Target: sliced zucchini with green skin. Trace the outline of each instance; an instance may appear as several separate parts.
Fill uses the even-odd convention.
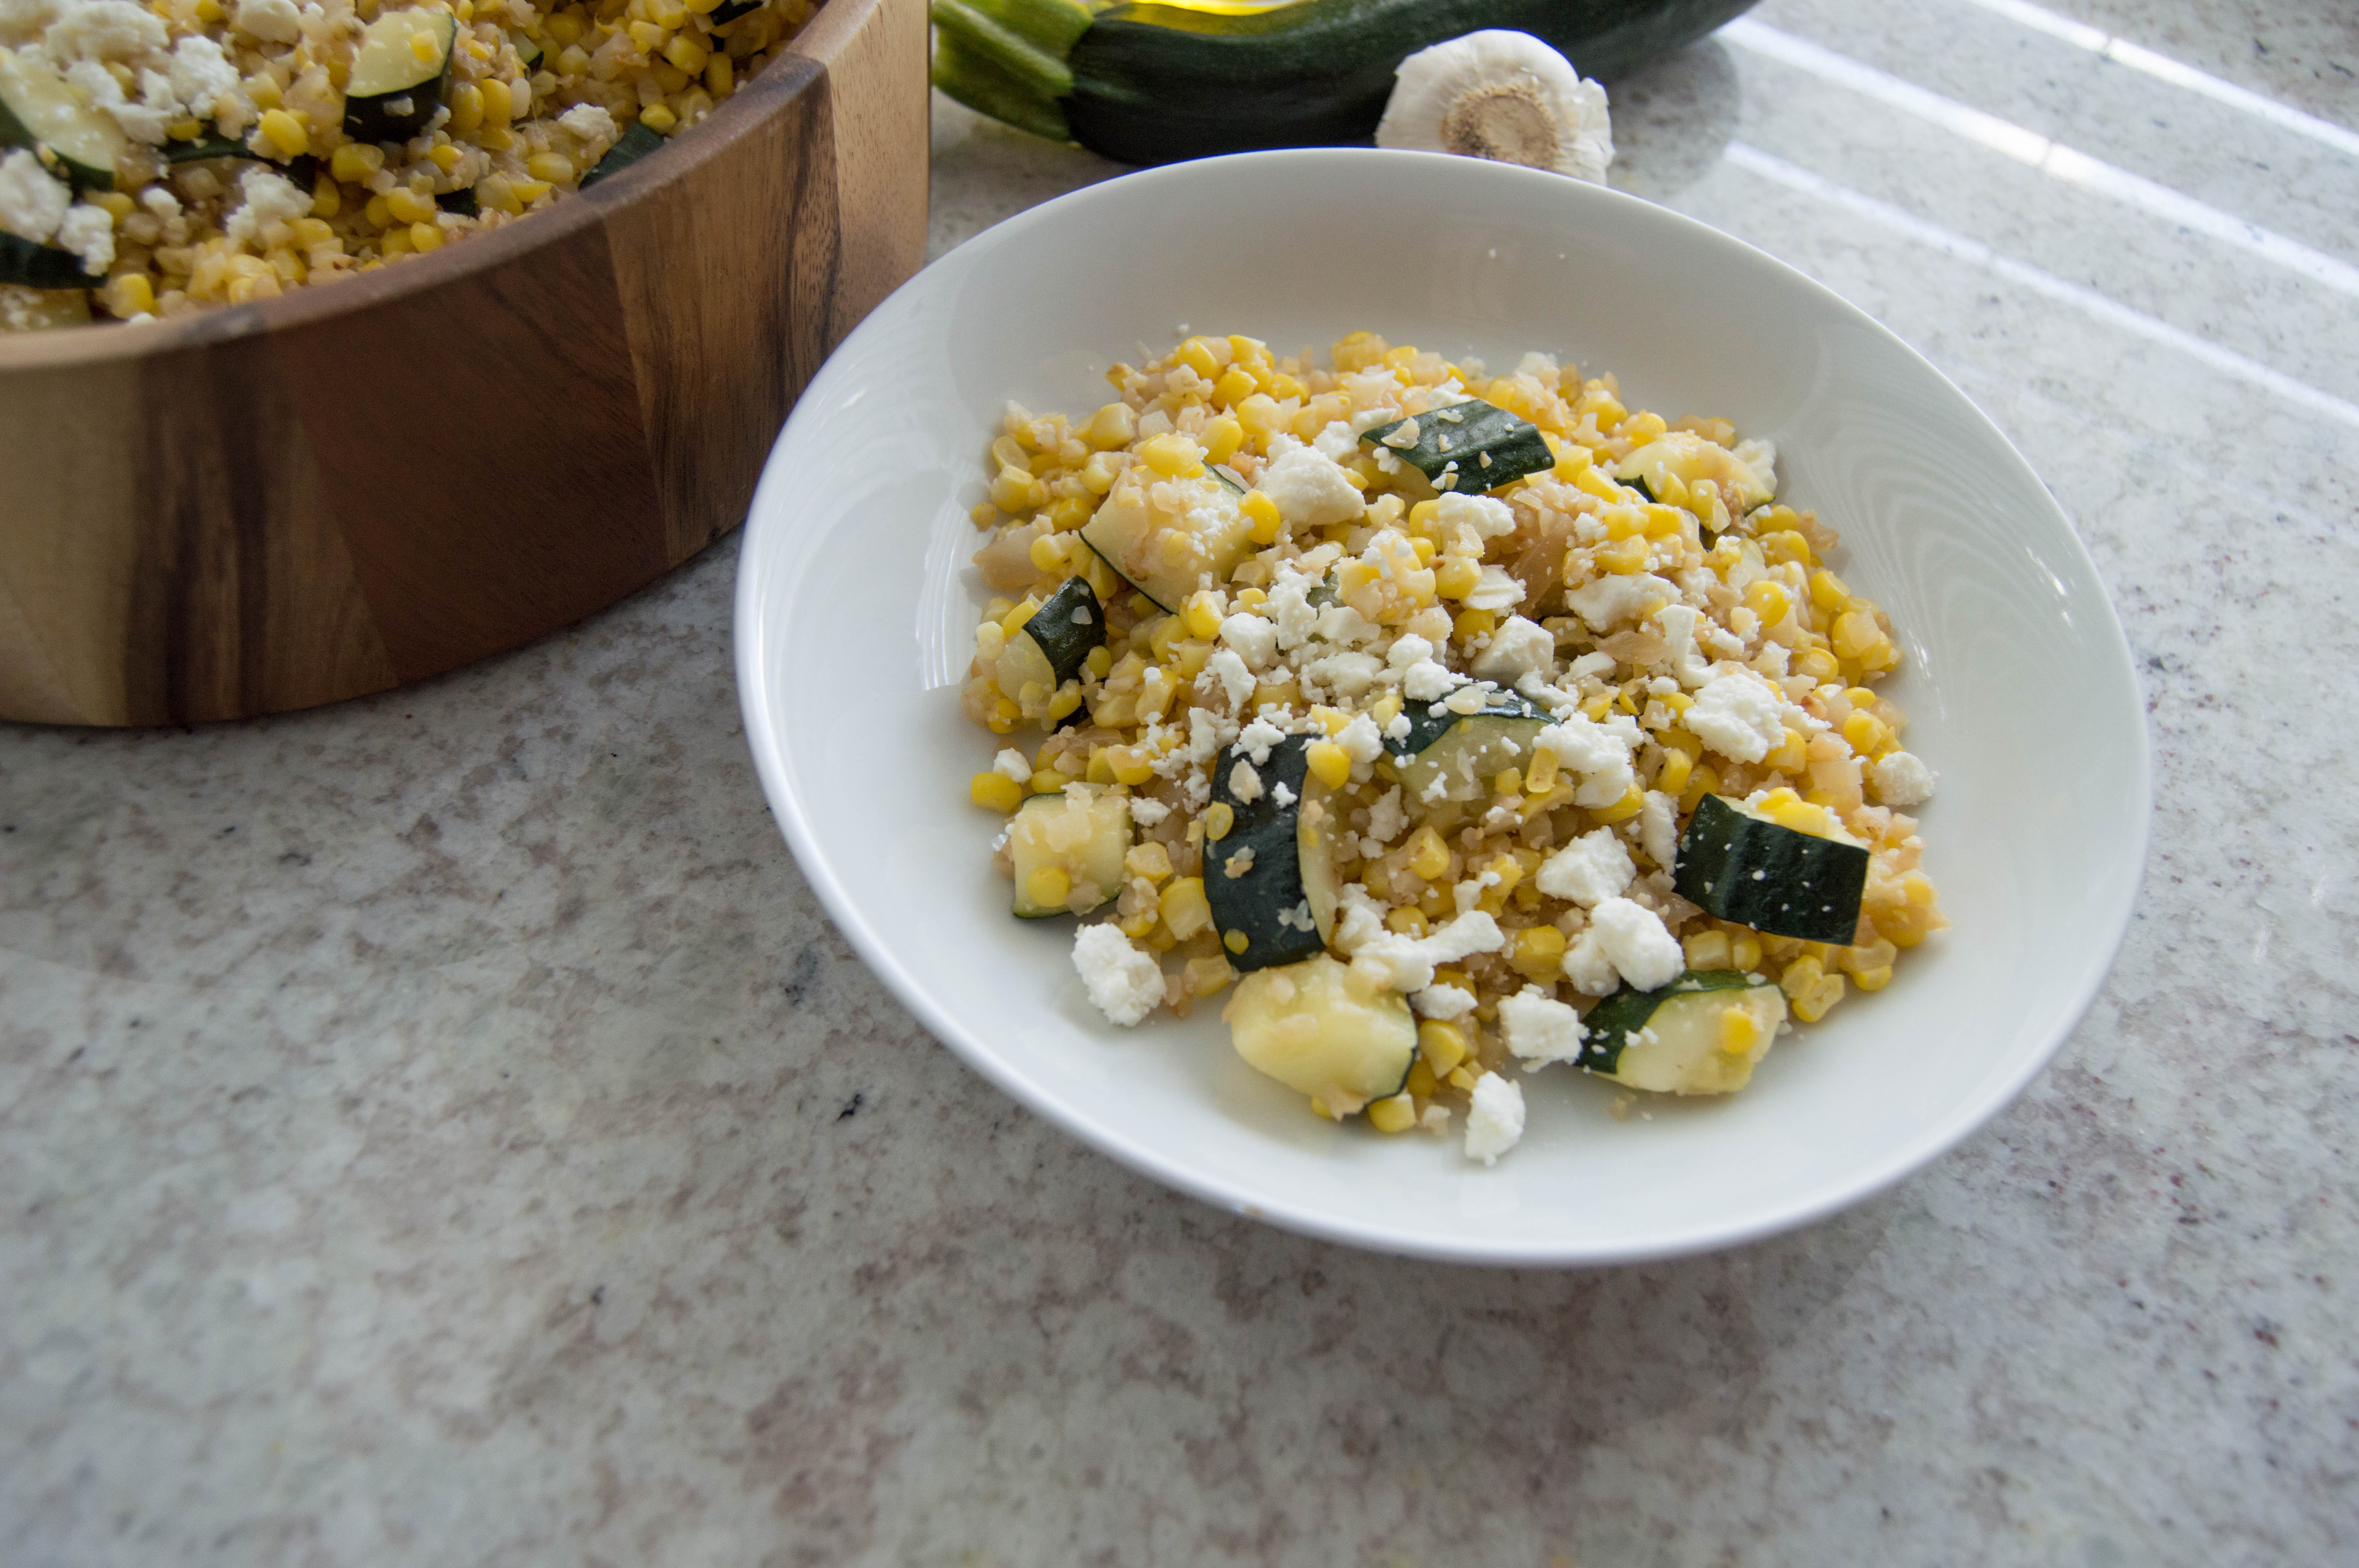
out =
[[[1867,847],[1805,834],[1756,816],[1724,796],[1702,796],[1680,839],[1674,871],[1675,892],[1719,918],[1769,934],[1826,943],[1850,946],[1856,934],[1870,856]]]
[[[737,20],[745,16],[763,8],[768,0],[725,0],[710,14],[711,24],[716,27]]]
[[[1080,675],[1090,651],[1105,644],[1105,619],[1103,610],[1089,582],[1076,574],[1060,586],[1016,635],[1029,639],[1042,653],[1053,677],[1047,685],[1052,690]]]
[[[434,197],[435,204],[440,211],[474,218],[480,212],[475,188],[468,187],[439,194]]]
[[[252,149],[240,140],[212,135],[187,142],[169,142],[162,150],[163,160],[168,165],[218,158],[232,158],[254,161],[266,161],[263,155]]]
[[[1128,797],[1075,784],[1060,794],[1027,797],[1010,820],[1008,845],[1016,875],[1012,912],[1020,918],[1045,918],[1088,912],[1115,896],[1125,883],[1125,858],[1133,843]],[[1064,903],[1047,903],[1034,896],[1033,877],[1051,869],[1063,874],[1069,892]]]
[[[1552,468],[1555,459],[1540,431],[1528,422],[1477,398],[1369,428],[1360,438],[1374,450],[1387,451],[1422,471],[1438,491],[1477,494]],[[1395,444],[1402,437],[1414,437],[1407,445]]]
[[[45,166],[78,189],[112,190],[115,186],[115,165],[129,141],[110,115],[82,102],[49,62],[34,50],[0,50],[0,147],[31,147]]]
[[[1650,477],[1660,470],[1676,477],[1684,484],[1706,478],[1714,481],[1731,515],[1739,515],[1771,500],[1768,488],[1748,465],[1725,449],[1690,431],[1669,431],[1636,449],[1613,468],[1615,481],[1643,492],[1651,503],[1658,497]]]
[[[67,327],[87,325],[92,321],[90,287],[18,291],[14,298],[6,303],[7,314],[23,329]]]
[[[1600,1002],[1583,1020],[1588,1035],[1579,1064],[1587,1070],[1634,1088],[1683,1095],[1729,1094],[1746,1086],[1754,1065],[1766,1054],[1788,1013],[1785,992],[1763,976],[1730,970],[1688,971],[1669,985],[1647,992],[1625,986]]]
[[[1135,472],[1126,472],[1080,532],[1084,544],[1158,608],[1175,612],[1194,591],[1226,581],[1232,569],[1254,549],[1250,522],[1238,508],[1236,497],[1211,475],[1194,481],[1200,497],[1177,517],[1156,510]]]
[[[1430,799],[1473,800],[1488,795],[1490,779],[1507,767],[1527,768],[1537,738],[1551,720],[1546,711],[1516,693],[1502,690],[1486,693],[1483,708],[1465,716],[1445,708],[1436,717],[1430,710],[1440,705],[1410,701],[1403,708],[1409,720],[1408,735],[1385,740],[1402,785],[1404,804],[1414,811],[1439,780],[1443,789]]]
[[[1298,963],[1258,970],[1245,976],[1222,1015],[1231,1027],[1234,1047],[1251,1066],[1312,1098],[1339,1119],[1357,1112],[1372,1102],[1401,1092],[1417,1053],[1417,1025],[1405,998],[1358,975],[1352,968],[1321,952]]]
[[[1292,735],[1271,746],[1266,762],[1255,763],[1240,746],[1224,749],[1213,768],[1212,800],[1229,806],[1234,817],[1230,830],[1216,841],[1208,837],[1202,847],[1204,888],[1211,911],[1234,969],[1248,972],[1293,962],[1324,949],[1325,943],[1305,889],[1299,863],[1299,821],[1310,739]],[[1252,768],[1260,788],[1250,802],[1241,800],[1233,789],[1240,762]],[[1230,941],[1235,933],[1245,938],[1241,949]]]
[[[456,32],[456,18],[451,12],[408,8],[385,14],[368,25],[350,69],[345,97],[344,132],[354,140],[372,143],[407,141],[428,128],[441,102]],[[414,37],[426,40],[423,49],[412,42]]]
[[[509,29],[509,38],[520,62],[527,70],[535,69],[543,57],[543,49],[540,42],[520,29]]]
[[[1344,854],[1342,839],[1347,825],[1332,790],[1316,773],[1306,771],[1298,812],[1298,861],[1303,891],[1321,940],[1332,943],[1339,909],[1343,883],[1339,867]]]
[[[0,285],[14,285],[43,290],[88,288],[103,280],[85,273],[80,255],[0,231]]]
[[[666,145],[666,137],[642,123],[635,121],[620,136],[603,157],[580,179],[579,188],[584,189],[634,164]]]

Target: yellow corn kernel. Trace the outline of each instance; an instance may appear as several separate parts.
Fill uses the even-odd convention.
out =
[[[1405,1092],[1371,1103],[1366,1109],[1367,1119],[1380,1133],[1396,1134],[1408,1130],[1416,1124],[1418,1115],[1412,1095]]]
[[[1629,499],[1627,492],[1607,474],[1591,464],[1583,467],[1572,477],[1575,486],[1602,501],[1620,504]]]
[[[1158,884],[1172,876],[1174,871],[1168,849],[1162,843],[1151,840],[1136,846],[1125,853],[1125,866],[1133,877],[1142,877]]]
[[[1084,699],[1077,680],[1067,680],[1047,703],[1046,716],[1051,722],[1060,720],[1079,708]],[[1090,768],[1091,782],[1103,784],[1114,782],[1110,767],[1101,771],[1100,761],[1103,752],[1093,752]]]
[[[1565,935],[1553,925],[1537,925],[1516,932],[1508,959],[1510,966],[1529,979],[1543,982],[1554,980],[1560,972],[1567,942]]]
[[[1795,777],[1800,776],[1807,769],[1807,741],[1800,732],[1792,729],[1787,729],[1781,744],[1770,750],[1764,759],[1762,765],[1770,771]]]
[[[1343,746],[1332,741],[1313,741],[1307,751],[1307,762],[1310,771],[1331,789],[1342,789],[1349,781],[1352,764],[1349,754]]]
[[[1467,1092],[1472,1092],[1477,1081],[1475,1075],[1465,1066],[1462,1065],[1443,1076],[1443,1081],[1451,1087]]]
[[[1033,872],[1026,882],[1026,894],[1034,904],[1043,907],[1055,907],[1064,905],[1071,894],[1070,880],[1062,870],[1053,867],[1044,867]]]
[[[1593,815],[1598,822],[1608,824],[1626,819],[1638,814],[1644,806],[1644,793],[1635,782],[1621,800],[1609,806],[1593,810]]]
[[[1762,579],[1749,585],[1743,590],[1742,602],[1757,615],[1765,625],[1773,625],[1784,618],[1789,607],[1789,600],[1785,589],[1776,582]]]
[[[1481,576],[1479,563],[1467,557],[1449,557],[1435,570],[1436,592],[1440,598],[1461,600],[1476,587]]]
[[[1731,968],[1731,942],[1726,933],[1716,929],[1706,929],[1690,933],[1682,942],[1686,967],[1691,970],[1720,970]]]
[[[1243,443],[1244,432],[1241,423],[1233,416],[1223,416],[1209,422],[1204,430],[1204,455],[1208,461],[1224,464],[1234,456]]]
[[[1068,781],[1065,774],[1050,767],[1041,766],[1032,775],[1029,787],[1033,793],[1045,795],[1060,793]]]
[[[1765,559],[1774,565],[1790,561],[1799,563],[1807,570],[1813,566],[1814,557],[1808,542],[1800,533],[1789,529],[1765,534],[1759,540]]]
[[[1243,930],[1233,929],[1222,934],[1222,945],[1232,954],[1243,955],[1249,945],[1249,938]]]
[[[1793,998],[1792,1005],[1795,1017],[1805,1022],[1816,1022],[1843,997],[1847,983],[1841,975],[1826,975],[1822,973],[1803,994]]]
[[[555,186],[566,185],[574,178],[575,169],[571,159],[561,154],[550,152],[534,154],[527,161],[527,169],[532,178]]]
[[[310,211],[314,217],[322,219],[335,216],[340,212],[342,205],[341,188],[332,177],[323,174],[315,177]]]
[[[552,188],[549,183],[538,180],[510,180],[509,188],[519,206],[527,208],[550,191]]]
[[[1855,752],[1862,755],[1872,756],[1890,742],[1891,731],[1871,713],[1856,709],[1844,720],[1841,732]]]
[[[1513,795],[1522,793],[1523,776],[1520,769],[1510,767],[1500,772],[1493,780],[1494,793],[1504,795]]]
[[[1634,575],[1644,571],[1649,563],[1649,548],[1643,535],[1633,536],[1598,547],[1593,553],[1593,559],[1601,569],[1614,575]]]
[[[1669,747],[1665,749],[1664,761],[1653,785],[1658,791],[1676,798],[1682,795],[1692,773],[1693,759],[1686,750],[1676,747]]]
[[[1249,520],[1251,537],[1257,546],[1276,543],[1282,525],[1282,516],[1274,501],[1260,490],[1248,491],[1239,506]]]
[[[1222,617],[1220,606],[1211,590],[1200,590],[1184,602],[1182,620],[1186,630],[1195,637],[1210,639],[1218,635]]]
[[[410,35],[408,40],[409,49],[419,65],[434,65],[440,62],[440,45],[429,31],[421,30]]]
[[[734,91],[734,65],[726,53],[715,49],[709,58],[702,75],[707,91],[716,98],[727,98]]]
[[[1464,1033],[1452,1022],[1429,1019],[1421,1022],[1417,1029],[1419,1056],[1436,1076],[1446,1076],[1468,1058],[1469,1047]]]
[[[1811,991],[1824,976],[1823,965],[1817,959],[1804,955],[1785,965],[1779,982],[1790,1000],[1799,1000]]]
[[[1052,532],[1035,538],[1027,553],[1034,567],[1044,573],[1060,569],[1065,564],[1065,554],[1061,535]]]
[[[1256,394],[1257,384],[1250,373],[1239,368],[1230,368],[1218,377],[1213,389],[1214,401],[1222,407],[1234,409]]]
[[[1488,635],[1496,630],[1497,622],[1497,612],[1488,610],[1462,610],[1453,619],[1453,634],[1462,639]]]
[[[381,257],[389,258],[411,254],[410,231],[407,225],[397,224],[387,228],[377,239]]]
[[[1414,906],[1403,906],[1387,911],[1384,922],[1386,928],[1397,934],[1415,939],[1421,939],[1428,934],[1429,922],[1421,910]]]
[[[1440,1087],[1440,1080],[1421,1056],[1412,1060],[1404,1086],[1404,1092],[1421,1098],[1430,1098],[1437,1094]]]
[[[136,210],[136,203],[127,193],[109,190],[85,192],[83,199],[109,212],[110,216],[118,222],[132,215]]]
[[[1184,942],[1211,927],[1211,915],[1201,877],[1178,878],[1163,890],[1158,899],[1158,909],[1163,923],[1176,938]]]
[[[449,100],[451,114],[450,126],[455,132],[470,132],[478,129],[483,123],[484,108],[483,94],[480,87],[472,82],[464,82],[451,89]]]
[[[1794,660],[1794,667],[1798,672],[1807,675],[1815,681],[1826,681],[1840,674],[1840,665],[1835,656],[1825,648],[1813,646],[1805,650]]]
[[[1137,454],[1150,470],[1168,478],[1192,477],[1201,473],[1204,449],[1189,437],[1175,431],[1148,438],[1137,447]]]
[[[665,30],[652,22],[643,21],[632,21],[626,25],[625,30],[633,45],[642,54],[652,58],[659,55],[666,39]]]
[[[336,178],[348,183],[363,183],[382,166],[384,154],[376,146],[362,143],[346,143],[337,147],[331,157],[330,168]]]
[[[1668,427],[1667,422],[1658,414],[1643,411],[1625,418],[1615,431],[1615,435],[1640,444],[1651,441],[1664,434]]]
[[[1420,827],[1408,843],[1407,868],[1417,876],[1430,881],[1443,874],[1449,867],[1450,852],[1440,837],[1430,823]]]
[[[107,310],[118,319],[127,319],[139,313],[154,313],[156,300],[151,283],[145,273],[125,273],[109,279],[104,287],[103,297]]]
[[[1739,1006],[1730,1006],[1723,1010],[1720,1022],[1720,1050],[1732,1056],[1748,1056],[1760,1039],[1761,1030],[1759,1022],[1749,1010]]]
[[[505,127],[513,117],[515,107],[513,91],[506,81],[495,77],[484,79],[477,84],[482,103],[483,123],[491,127]]]
[[[408,231],[410,244],[415,251],[423,254],[439,248],[443,242],[443,232],[437,223],[421,221],[411,224]]]
[[[461,159],[461,150],[455,145],[444,144],[430,148],[428,157],[444,174],[450,173]]]
[[[1851,610],[1836,618],[1832,635],[1834,651],[1841,658],[1855,661],[1884,640],[1881,628],[1872,614]]]
[[[1576,443],[1552,441],[1549,442],[1555,454],[1555,461],[1551,471],[1554,478],[1577,482],[1580,475],[1593,466],[1595,454],[1588,448]]]
[[[1850,590],[1841,579],[1831,571],[1821,568],[1810,579],[1810,601],[1822,614],[1832,615],[1843,609],[1852,596]]]
[[[390,219],[404,224],[430,221],[437,211],[432,199],[406,185],[397,187],[382,196]]]
[[[1025,787],[996,770],[975,773],[971,782],[970,793],[973,803],[1004,813],[1012,813],[1025,797]]]
[[[663,50],[664,58],[684,73],[692,76],[701,74],[707,60],[707,51],[695,43],[686,33],[674,35]]]
[[[1232,807],[1224,802],[1214,802],[1205,812],[1202,818],[1207,841],[1216,842],[1223,838],[1233,830],[1234,815]]]

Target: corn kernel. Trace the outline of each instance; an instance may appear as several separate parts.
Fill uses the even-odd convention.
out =
[[[1462,1065],[1444,1076],[1443,1081],[1451,1087],[1465,1092],[1472,1092],[1477,1081],[1475,1075],[1465,1066]]]
[[[441,230],[436,222],[421,221],[411,224],[408,231],[411,247],[421,254],[440,248],[444,237]]]
[[[1600,546],[1593,552],[1593,559],[1601,569],[1614,575],[1634,575],[1644,571],[1649,563],[1649,547],[1642,535],[1633,536]]]
[[[1435,568],[1436,592],[1440,598],[1461,600],[1474,589],[1480,579],[1480,566],[1475,560],[1465,557],[1450,557]]]
[[[561,154],[551,152],[533,154],[527,161],[527,170],[532,178],[560,187],[574,179],[575,168],[571,159]]]
[[[701,73],[707,61],[707,51],[695,43],[686,33],[674,35],[663,50],[664,58],[684,73],[692,76]]]
[[[1226,802],[1214,802],[1205,812],[1202,818],[1207,841],[1216,842],[1225,838],[1234,828],[1234,810]]]
[[[1560,972],[1567,942],[1565,935],[1553,925],[1537,925],[1516,932],[1508,959],[1509,965],[1529,979],[1544,982],[1554,979]]]
[[[1417,1113],[1412,1096],[1405,1092],[1375,1102],[1367,1107],[1366,1115],[1369,1121],[1377,1130],[1390,1135],[1408,1130],[1416,1124]]]
[[[1749,584],[1743,591],[1742,602],[1757,615],[1764,625],[1774,625],[1784,618],[1789,607],[1789,600],[1785,589],[1776,582],[1764,579]]]
[[[1030,783],[1032,793],[1045,795],[1061,793],[1067,781],[1066,776],[1053,768],[1042,766],[1033,773]]]
[[[1732,1006],[1723,1009],[1720,1021],[1720,1050],[1732,1056],[1748,1056],[1760,1039],[1761,1028],[1758,1021],[1748,1009],[1739,1006]]]
[[[711,53],[703,72],[704,84],[708,92],[717,98],[725,98],[734,92],[734,67],[727,54],[717,49]]]
[[[1386,927],[1397,934],[1421,940],[1428,933],[1430,924],[1422,911],[1414,906],[1404,906],[1387,911],[1384,923]]]
[[[1686,968],[1697,971],[1726,969],[1731,967],[1731,942],[1726,933],[1716,929],[1706,929],[1691,933],[1682,940]]]
[[[1168,478],[1193,477],[1201,473],[1204,449],[1189,437],[1175,431],[1151,438],[1138,446],[1136,453],[1150,470]]]
[[[1222,944],[1230,953],[1242,955],[1249,945],[1249,938],[1243,930],[1232,929],[1223,934]]]
[[[1452,628],[1454,636],[1464,640],[1487,635],[1495,631],[1497,623],[1496,612],[1489,610],[1462,610],[1453,618]]]
[[[1842,976],[1821,974],[1803,994],[1794,998],[1792,1007],[1796,1017],[1805,1022],[1816,1022],[1843,997],[1847,983]]]
[[[1618,504],[1625,503],[1629,498],[1628,492],[1609,476],[1593,466],[1584,466],[1572,477],[1575,486],[1602,501]]]
[[[430,221],[437,210],[431,199],[406,185],[397,187],[382,196],[390,220],[405,224]]]
[[[1437,1076],[1446,1077],[1468,1057],[1469,1048],[1465,1034],[1456,1024],[1429,1018],[1418,1025],[1418,1042],[1420,1057]]]
[[[514,116],[515,109],[513,90],[506,81],[498,78],[487,78],[478,84],[484,124],[495,127],[505,127]]]
[[[1210,927],[1211,916],[1203,881],[1200,876],[1176,879],[1163,890],[1158,899],[1158,909],[1163,923],[1176,938],[1184,942]]]
[[[1033,872],[1026,883],[1027,895],[1034,904],[1043,907],[1057,907],[1066,903],[1071,895],[1071,881],[1062,870],[1053,867],[1044,867]]]
[[[1410,839],[1406,862],[1408,870],[1430,882],[1443,874],[1449,867],[1450,852],[1438,833],[1430,823],[1420,827]]]
[[[1313,741],[1307,751],[1307,762],[1310,771],[1331,789],[1342,789],[1349,781],[1352,765],[1349,754],[1343,746],[1332,741]]]
[[[451,128],[456,132],[470,132],[478,129],[483,123],[484,104],[481,89],[472,81],[455,86],[450,92]]]
[[[1220,605],[1211,590],[1201,590],[1190,597],[1184,605],[1182,618],[1186,630],[1195,637],[1210,639],[1218,635],[1222,618]]]
[[[971,798],[973,804],[1006,813],[1013,812],[1025,797],[1024,786],[995,770],[975,773],[971,782]]]
[[[109,279],[104,287],[103,298],[109,312],[119,319],[127,319],[139,313],[154,313],[156,302],[152,286],[145,273],[125,273]]]
[[[1621,800],[1609,806],[1595,809],[1592,814],[1600,822],[1608,824],[1624,820],[1637,815],[1644,807],[1644,793],[1635,782]]]

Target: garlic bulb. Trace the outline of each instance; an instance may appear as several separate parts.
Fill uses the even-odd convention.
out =
[[[1531,34],[1495,29],[1473,32],[1411,55],[1402,64],[1375,138],[1379,146],[1447,152],[1542,168],[1603,184],[1614,154],[1605,91],[1596,81],[1582,79],[1566,58]]]

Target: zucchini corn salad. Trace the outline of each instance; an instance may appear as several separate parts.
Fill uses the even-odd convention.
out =
[[[1359,331],[1336,343],[1329,369],[1242,337],[1193,336],[1153,363],[1107,373],[1120,397],[1080,419],[1007,407],[977,526],[991,535],[974,559],[991,590],[962,699],[967,715],[1006,741],[970,796],[1008,820],[994,849],[1021,918],[1106,913],[1080,930],[1072,957],[1093,1001],[1120,1025],[1220,997],[1239,1054],[1332,1119],[1362,1115],[1380,1132],[1462,1128],[1466,1155],[1491,1163],[1521,1136],[1525,1105],[1515,1076],[1556,1062],[1636,1091],[1718,1096],[1742,1088],[1779,1033],[1889,982],[1897,957],[1945,925],[1908,809],[1930,795],[1934,774],[1900,743],[1907,718],[1875,689],[1902,661],[1886,615],[1825,565],[1837,535],[1776,498],[1775,450],[1716,418],[1666,419],[1625,406],[1613,375],[1590,379],[1538,352],[1501,375]]]
[[[705,116],[805,24],[817,0],[0,0],[0,331],[88,322],[93,310],[131,322],[274,296],[294,287],[372,269],[537,211],[637,159]]]

